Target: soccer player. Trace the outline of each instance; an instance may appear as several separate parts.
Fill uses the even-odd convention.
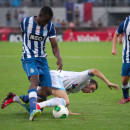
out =
[[[92,79],[90,79],[94,76],[96,76],[103,80],[111,90],[113,88],[117,90],[119,89],[119,86],[110,82],[99,70],[95,69],[89,69],[91,70],[82,71],[82,72],[64,71],[59,72],[59,71],[54,70],[50,71],[52,83],[52,87],[55,88],[64,90],[64,87],[69,95],[71,93],[78,93],[81,89],[83,93],[91,93],[95,91],[98,87],[98,85],[96,81]],[[5,108],[7,105],[12,103],[13,102],[17,102],[23,105],[25,105],[25,107],[28,107],[24,104],[29,102],[29,98],[28,95],[23,95],[19,97],[12,93],[9,93],[8,95],[3,102],[1,106],[1,108]],[[60,99],[60,98],[57,100],[53,100],[57,98],[58,97],[56,97],[49,100],[37,103],[37,108],[40,109],[45,107],[61,105],[65,105]],[[51,92],[46,92],[42,90],[45,88],[41,87],[38,87],[38,97],[39,99],[44,98],[45,100],[45,96],[47,96],[51,95]],[[72,113],[69,109],[69,113],[71,114],[75,114],[77,113]]]
[[[51,79],[49,70],[48,63],[46,58],[47,54],[45,53],[46,41],[47,37],[49,37],[51,44],[52,50],[54,55],[57,59],[58,70],[61,70],[62,68],[62,60],[60,54],[60,53],[56,40],[56,34],[54,26],[51,21],[51,20],[53,16],[53,12],[51,8],[47,6],[41,9],[39,15],[37,16],[33,16],[25,18],[23,20],[21,23],[21,28],[23,40],[23,44],[22,61],[23,68],[27,75],[29,80],[30,80],[30,86],[28,90],[29,101],[30,107],[30,116],[29,120],[32,121],[33,121],[35,116],[39,115],[41,112],[41,111],[36,109],[37,94],[37,90],[36,89],[38,85],[46,87],[52,87]]]
[[[122,68],[122,74],[121,72],[122,78],[122,87],[123,97],[120,101],[119,104],[123,104],[128,102],[130,101],[129,92],[129,85],[130,69],[130,16],[128,16],[119,26],[114,35],[113,40],[112,53],[113,55],[117,55],[116,44],[119,36],[119,43],[123,42],[121,41],[123,33],[125,33],[125,38],[124,40],[122,54],[123,54],[122,57],[123,61]]]

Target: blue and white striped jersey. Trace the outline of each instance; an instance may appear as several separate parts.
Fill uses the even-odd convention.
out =
[[[124,32],[125,33],[125,37],[123,45],[122,56],[123,63],[130,63],[130,16],[128,16],[119,26],[117,30],[118,35],[119,34],[122,34]]]
[[[31,16],[31,17],[24,18],[22,22],[21,23],[20,28],[21,26],[21,31],[24,33],[23,38],[23,46],[22,59],[32,58],[39,57],[46,57],[45,48],[46,41],[47,37],[51,38],[56,36],[56,32],[54,26],[50,20],[49,23],[45,26],[44,27],[40,26],[35,22],[34,17],[35,16]]]

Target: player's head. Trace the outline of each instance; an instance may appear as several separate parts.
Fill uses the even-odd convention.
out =
[[[91,93],[95,91],[98,87],[98,83],[94,80],[92,79],[82,88],[82,92],[85,93]]]
[[[52,19],[53,15],[53,11],[52,10],[49,6],[44,6],[46,7],[41,8],[39,15],[38,22],[40,26],[46,26],[44,25],[48,24],[48,22]]]

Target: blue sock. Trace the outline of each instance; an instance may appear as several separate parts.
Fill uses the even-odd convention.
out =
[[[36,110],[36,106],[37,96],[37,90],[35,89],[31,89],[28,91],[29,97],[29,101],[30,111],[30,115],[34,109],[35,110]]]
[[[124,88],[126,89],[122,88],[123,94],[124,99],[127,99],[129,96],[129,88]]]
[[[20,98],[21,98],[23,102],[28,103],[29,101],[29,96],[27,95],[21,95]]]

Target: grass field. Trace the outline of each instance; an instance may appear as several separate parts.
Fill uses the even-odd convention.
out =
[[[70,109],[74,112],[81,112],[81,115],[69,115],[69,117],[65,119],[55,119],[52,114],[52,108],[45,108],[44,111],[40,117],[36,118],[35,122],[29,122],[29,113],[22,107],[18,104],[13,103],[4,109],[0,109],[0,130],[41,130],[39,129],[48,130],[81,130],[130,130],[130,103],[122,105],[119,105],[118,103],[122,97],[122,93],[121,89],[119,90],[110,90],[106,85],[106,84],[99,79],[94,77],[98,81],[99,85],[98,90],[91,94],[84,94],[80,92],[76,94],[69,94],[70,102]],[[111,82],[121,85],[121,75],[120,77],[122,63],[121,59],[122,49],[122,45],[117,45],[118,53],[117,57],[111,54],[111,49],[112,43],[108,42],[101,42],[93,43],[95,42],[87,43],[65,42],[63,43],[59,43],[59,45],[63,61],[63,69],[66,70],[77,71],[81,71],[92,68],[96,68],[100,70]],[[23,70],[21,62],[22,47],[22,43],[18,43],[0,42],[0,104],[6,96],[8,92],[13,92],[19,95],[26,94],[29,86],[29,82],[24,71]],[[49,42],[47,45],[46,51],[48,55],[48,60],[50,69],[57,69],[56,63],[56,59],[54,58]]]

